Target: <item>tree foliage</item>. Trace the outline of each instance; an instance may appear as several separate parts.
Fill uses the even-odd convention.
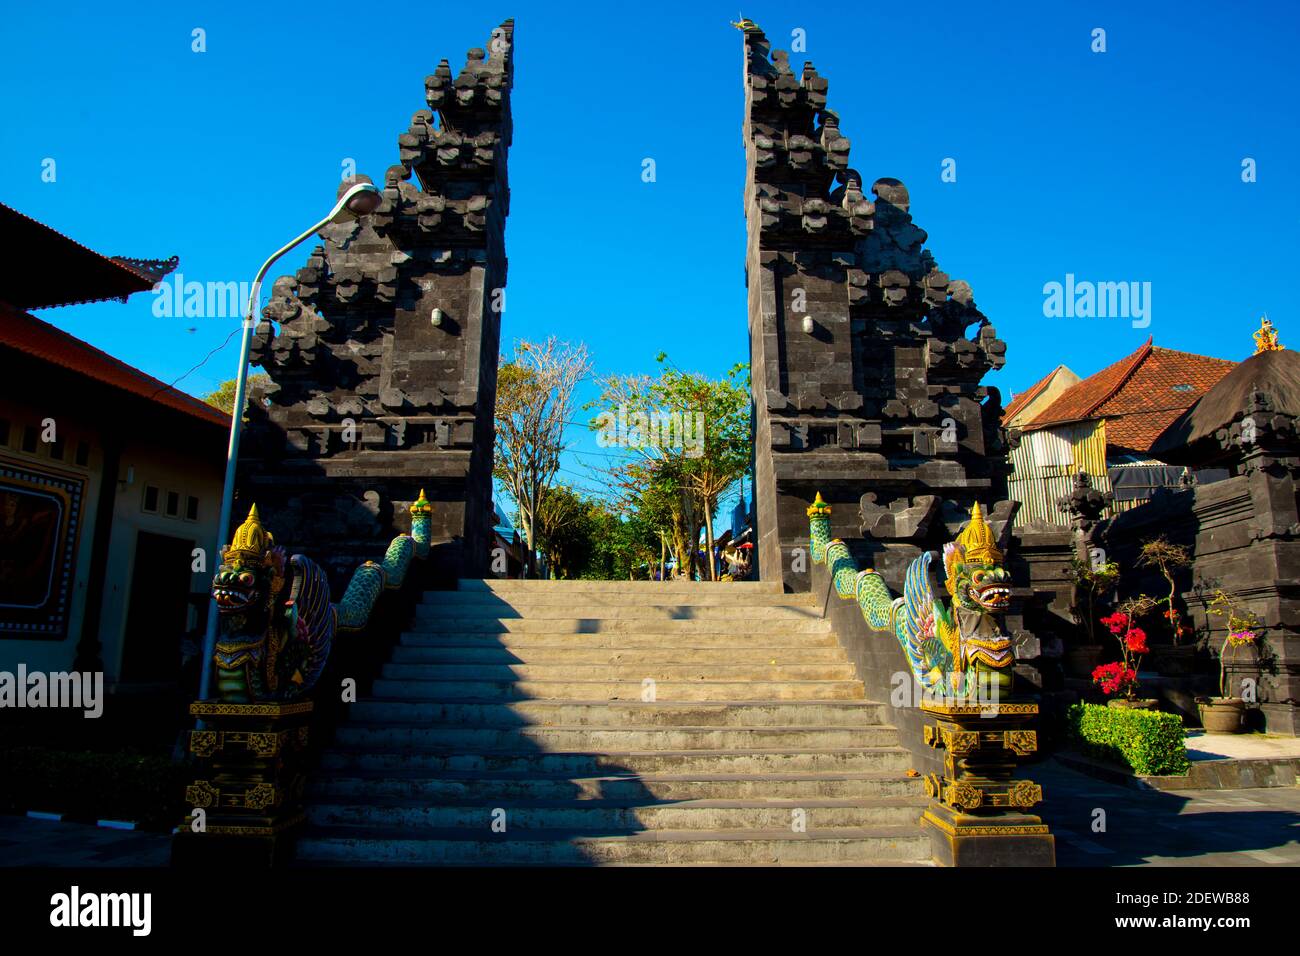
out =
[[[228,414],[232,413],[235,397],[237,382],[234,378],[221,383],[217,389],[203,398],[205,402]],[[246,393],[251,394],[257,386],[261,386],[270,382],[269,376],[264,373],[256,373],[248,377]]]
[[[737,364],[720,380],[675,368],[661,352],[659,375],[611,376],[601,380],[601,398],[585,407],[602,409],[602,415],[592,422],[593,430],[607,430],[613,417],[620,421],[619,443],[628,453],[606,471],[625,513],[635,515],[660,538],[662,550],[671,553],[678,576],[718,578],[714,557],[713,518],[720,500],[748,469],[752,451],[748,367]],[[705,535],[705,567],[699,567],[697,545],[702,529]],[[622,432],[621,422],[638,423]],[[675,429],[665,426],[666,421],[681,426]]]
[[[536,574],[531,559],[538,545],[538,520],[544,491],[553,484],[565,444],[565,429],[575,413],[574,389],[592,367],[585,345],[562,342],[552,337],[541,343],[517,340],[512,359],[501,358],[498,374],[495,416],[496,435],[493,474],[514,502],[526,551],[526,575]]]

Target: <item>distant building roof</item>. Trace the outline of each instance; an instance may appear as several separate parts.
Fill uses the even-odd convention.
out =
[[[48,226],[0,203],[0,231],[6,239],[4,256],[0,260],[0,299],[22,310],[35,309],[114,299],[125,300],[129,295],[150,289],[161,279],[176,268],[179,259],[154,260],[103,256]]]
[[[1170,423],[1205,394],[1237,365],[1233,362],[1190,353],[1155,347],[1150,338],[1137,351],[1074,385],[1025,426],[1024,430],[1035,430],[1062,424],[1106,418],[1107,446],[1145,453]]]
[[[0,352],[7,349],[47,362],[225,429],[230,428],[230,416],[218,409],[162,382],[38,318],[0,302]]]
[[[1080,382],[1080,378],[1065,365],[1058,365],[1044,377],[1024,391],[1014,396],[1003,412],[1003,422],[1009,425],[1014,423],[1015,417],[1025,411],[1029,405],[1046,392],[1058,375],[1068,380],[1070,385]]]

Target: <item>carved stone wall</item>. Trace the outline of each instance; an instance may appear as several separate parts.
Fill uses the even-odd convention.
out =
[[[408,508],[423,487],[435,507],[433,563],[447,574],[476,574],[486,566],[492,522],[491,474],[497,357],[507,268],[503,233],[509,208],[507,157],[511,134],[513,20],[493,30],[487,49],[472,49],[457,76],[444,58],[425,82],[427,109],[415,113],[409,130],[399,137],[399,162],[385,173],[382,205],[370,216],[325,228],[304,269],[276,280],[255,339],[253,360],[269,374],[272,385],[251,402],[238,486],[240,498],[258,503],[277,540],[329,566],[336,587],[359,561],[376,556],[396,532],[408,531]]]
[[[755,493],[760,577],[805,591],[809,577],[790,556],[807,543],[806,509],[818,490],[835,509],[835,536],[901,543],[893,562],[901,570],[921,548],[939,540],[976,500],[990,508],[1005,497],[1007,469],[998,390],[980,384],[985,373],[1003,365],[1006,347],[976,306],[969,286],[942,273],[925,247],[926,233],[912,222],[908,192],[898,179],[878,179],[864,195],[862,175],[849,166],[849,140],[841,133],[839,116],[827,107],[827,81],[809,64],[796,76],[784,51],[773,51],[762,31],[745,31],[747,278],[755,427]]]

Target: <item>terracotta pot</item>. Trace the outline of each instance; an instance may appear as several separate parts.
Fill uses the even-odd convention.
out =
[[[1095,644],[1082,644],[1068,647],[1065,653],[1065,660],[1067,669],[1071,676],[1091,679],[1093,671],[1099,664],[1103,649],[1101,645]]]
[[[1223,733],[1232,734],[1241,733],[1245,708],[1245,701],[1239,698],[1216,698],[1198,700],[1198,707],[1203,728],[1209,733]]]
[[[1107,701],[1107,707],[1119,709],[1157,710],[1158,701],[1155,699],[1138,699],[1130,700],[1126,698],[1114,698]]]

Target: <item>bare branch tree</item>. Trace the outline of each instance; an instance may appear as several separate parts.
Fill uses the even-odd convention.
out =
[[[535,551],[537,543],[537,520],[543,489],[550,486],[558,472],[567,424],[573,419],[576,385],[590,373],[591,363],[585,344],[574,345],[551,337],[540,343],[517,340],[512,360],[502,356],[499,368],[495,418],[496,430],[494,474],[515,503],[526,547],[525,576],[535,575]]]

